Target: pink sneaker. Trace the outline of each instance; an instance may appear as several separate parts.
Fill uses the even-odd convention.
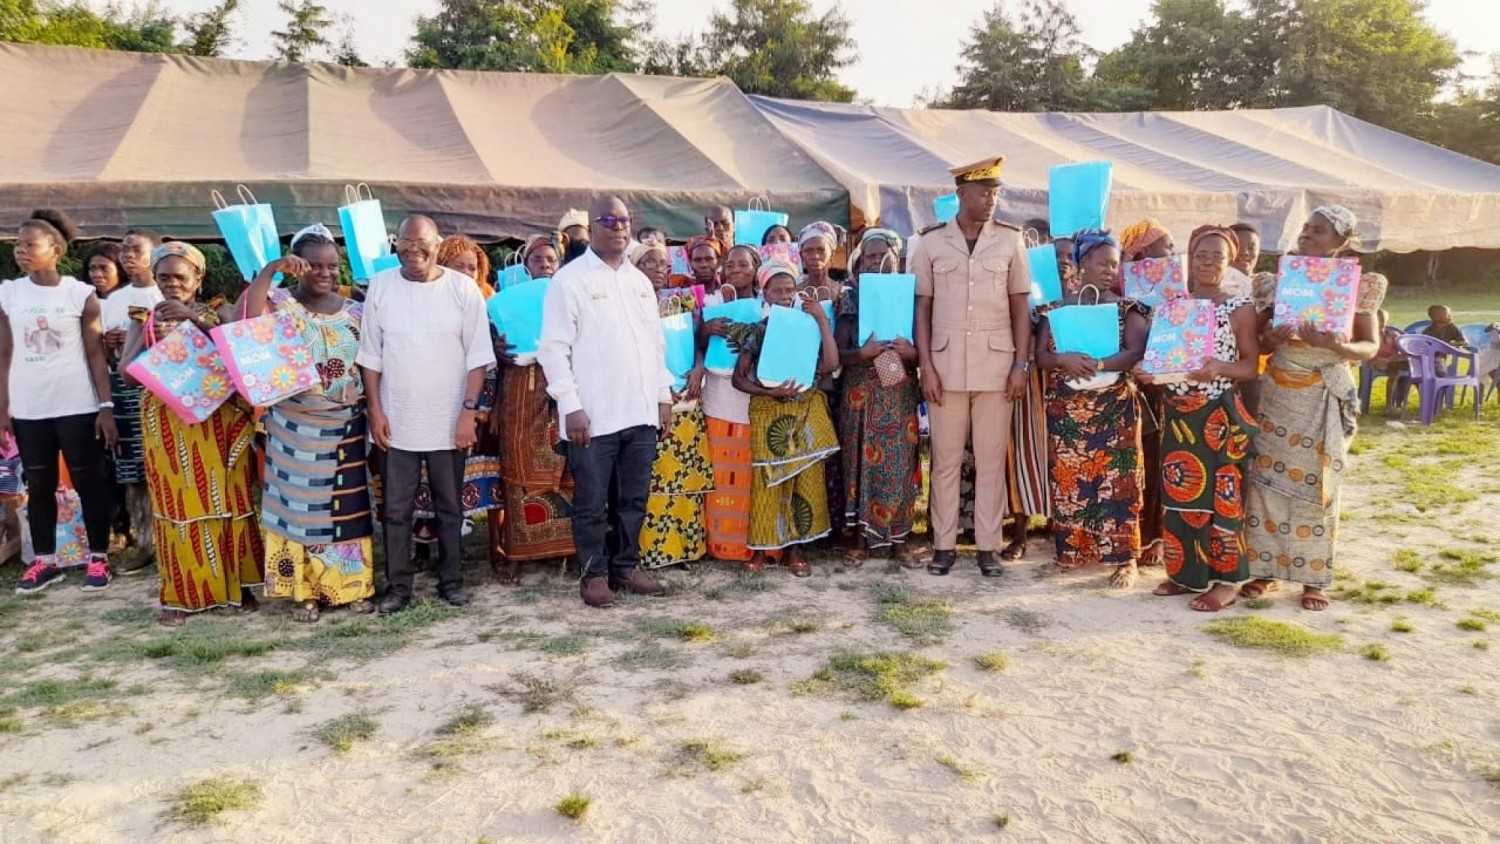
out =
[[[85,579],[81,589],[85,592],[94,592],[106,590],[112,579],[112,573],[107,558],[101,557],[93,557],[87,565]]]
[[[52,584],[65,579],[65,575],[51,560],[34,562],[25,572],[15,588],[15,593],[19,595],[27,595],[38,594]]]

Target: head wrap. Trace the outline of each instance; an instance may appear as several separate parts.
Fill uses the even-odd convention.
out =
[[[188,243],[180,241],[169,241],[159,245],[151,252],[151,262],[153,269],[162,261],[171,257],[178,257],[187,261],[201,273],[206,269],[206,262],[203,254],[199,249]]]
[[[315,223],[296,232],[293,236],[288,248],[294,250],[300,240],[313,236],[317,236],[326,239],[331,242],[335,242],[333,234],[323,223]]]
[[[655,252],[659,253],[665,258],[669,255],[665,247],[653,241],[636,244],[632,250],[629,257],[632,264],[638,266],[643,258],[648,254]]]
[[[549,233],[536,235],[528,239],[520,251],[520,261],[524,265],[531,252],[541,246],[550,246],[561,260],[564,252],[563,237],[558,231]]]
[[[757,273],[757,285],[763,291],[771,279],[779,275],[789,275],[795,280],[800,276],[800,272],[791,264],[780,260],[770,260],[761,266]]]
[[[836,249],[838,245],[838,233],[833,225],[824,221],[817,221],[801,228],[797,240],[799,250],[814,239],[823,239],[827,241],[830,250]]]
[[[688,259],[691,260],[692,253],[701,246],[709,246],[713,251],[716,258],[721,258],[723,249],[722,245],[714,236],[708,235],[698,235],[688,240],[685,246],[684,252]]]
[[[442,241],[437,249],[437,260],[440,265],[447,266],[447,262],[469,251],[475,255],[477,264],[475,281],[486,296],[493,295],[495,289],[489,284],[490,266],[488,255],[475,241],[463,235],[452,235]]]
[[[1190,236],[1188,246],[1188,252],[1190,256],[1195,253],[1199,242],[1208,237],[1216,235],[1224,239],[1227,244],[1228,263],[1233,263],[1239,255],[1240,249],[1239,241],[1233,230],[1227,227],[1209,224],[1201,226],[1193,230]]]
[[[577,226],[588,228],[590,220],[588,212],[583,210],[575,209],[569,209],[560,220],[558,226],[558,231],[564,231],[570,227]]]
[[[1108,246],[1119,248],[1119,244],[1113,236],[1107,230],[1093,229],[1085,229],[1074,234],[1071,238],[1073,242],[1073,263],[1081,268],[1083,258],[1093,250],[1102,246]]]
[[[1158,221],[1153,218],[1146,218],[1124,229],[1118,242],[1126,260],[1137,260],[1143,256],[1147,249],[1159,241],[1170,236],[1170,232]]]
[[[895,258],[899,271],[899,261],[903,245],[901,237],[893,230],[882,228],[868,228],[861,235],[858,245],[849,257],[848,266],[851,272],[857,272],[860,264],[865,245],[872,240],[882,240],[886,242],[892,254]]]
[[[1331,204],[1316,207],[1311,214],[1322,216],[1329,222],[1337,234],[1342,237],[1350,237],[1356,230],[1358,221],[1356,215],[1344,206],[1335,204]]]

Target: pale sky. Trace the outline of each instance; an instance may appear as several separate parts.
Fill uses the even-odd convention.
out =
[[[844,0],[845,13],[854,21],[853,34],[858,43],[858,61],[841,74],[842,81],[857,90],[860,99],[887,106],[910,106],[923,91],[953,85],[958,50],[974,24],[995,0]],[[349,14],[363,58],[373,64],[399,59],[408,43],[416,15],[434,12],[438,0],[321,0],[336,14]],[[1456,38],[1459,49],[1480,53],[1465,67],[1471,74],[1488,74],[1488,53],[1500,52],[1500,13],[1495,12],[1496,0],[1430,0],[1427,16],[1438,29]],[[1099,50],[1109,50],[1128,40],[1131,31],[1148,12],[1152,0],[1067,0],[1082,25],[1084,41]],[[244,0],[237,23],[240,42],[231,53],[232,58],[265,59],[273,52],[268,33],[285,23],[275,0]],[[726,0],[656,0],[658,34],[674,36],[703,29],[712,8],[728,8]],[[198,12],[214,5],[213,0],[166,0],[164,5],[179,13]],[[833,5],[833,0],[811,0],[820,13]]]

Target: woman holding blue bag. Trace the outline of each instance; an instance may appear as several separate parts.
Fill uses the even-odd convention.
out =
[[[1188,249],[1195,297],[1215,303],[1215,326],[1210,356],[1200,370],[1189,374],[1187,380],[1166,385],[1161,438],[1161,483],[1163,507],[1163,559],[1168,577],[1153,593],[1160,596],[1194,595],[1188,607],[1200,612],[1216,612],[1236,602],[1238,586],[1251,577],[1245,542],[1245,463],[1250,447],[1253,424],[1241,400],[1238,384],[1257,377],[1259,321],[1250,297],[1231,293],[1223,285],[1239,247],[1233,231],[1219,226],[1202,226],[1191,234]],[[1138,368],[1136,377],[1148,385],[1152,380]]]
[[[752,572],[763,570],[768,551],[784,550],[786,567],[797,577],[810,577],[811,571],[801,547],[828,534],[831,528],[824,471],[826,461],[840,449],[824,391],[810,386],[802,388],[791,381],[771,387],[762,384],[756,373],[768,327],[764,321],[739,334],[741,353],[734,373],[733,386],[750,396],[750,410],[753,464],[749,544],[755,554],[747,567]],[[798,305],[796,269],[782,262],[770,262],[761,269],[759,276],[766,303],[790,308]],[[829,373],[838,366],[837,346],[827,317],[818,301],[801,298],[801,309],[817,321],[821,335],[816,372]]]
[[[261,519],[266,555],[266,597],[288,598],[297,604],[292,620],[304,623],[317,622],[322,608],[347,606],[355,614],[374,611],[373,523],[367,468],[367,424],[361,370],[356,364],[362,307],[339,293],[340,254],[330,232],[319,224],[300,231],[291,241],[291,255],[269,263],[256,277],[243,297],[244,317],[251,320],[271,310],[294,320],[307,342],[321,379],[313,388],[280,401],[267,409],[264,418],[267,441]],[[270,289],[277,272],[297,280],[289,295]]]
[[[750,396],[734,387],[732,369],[727,372],[710,369],[704,376],[703,405],[713,468],[714,483],[705,503],[709,554],[715,559],[727,562],[749,562],[753,556],[748,546],[751,505],[751,453]],[[755,322],[762,316],[756,290],[760,258],[758,250],[745,246],[735,246],[726,256],[721,289],[704,297],[707,306],[716,307],[732,302],[755,303],[743,306],[753,312]],[[723,317],[703,320],[700,342],[707,344],[715,337],[730,338],[748,325]]]
[[[922,398],[916,372],[917,350],[904,335],[888,343],[859,337],[860,284],[878,284],[860,277],[900,271],[901,239],[892,230],[867,228],[849,262],[858,283],[840,297],[835,336],[843,369],[839,393],[838,427],[846,495],[846,522],[856,530],[855,544],[844,556],[851,567],[861,566],[871,551],[889,550],[893,559],[905,566],[915,565],[906,540],[911,530],[920,476],[917,408]]]
[[[1144,356],[1149,328],[1146,308],[1109,291],[1119,267],[1120,251],[1114,239],[1105,231],[1087,230],[1074,235],[1073,263],[1080,269],[1063,277],[1064,301],[1038,308],[1037,364],[1048,374],[1045,393],[1056,566],[1065,571],[1093,564],[1115,567],[1109,583],[1116,588],[1130,588],[1138,579],[1138,558],[1141,550],[1140,515],[1144,480],[1138,395],[1134,382],[1126,375]],[[1086,339],[1064,322],[1070,297],[1076,302],[1087,287],[1099,292],[1099,306],[1114,308],[1111,323],[1117,339],[1096,357],[1076,351]]]

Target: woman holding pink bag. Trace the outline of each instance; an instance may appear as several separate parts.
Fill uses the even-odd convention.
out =
[[[149,392],[142,397],[141,412],[147,482],[154,514],[153,535],[161,581],[159,623],[172,628],[184,624],[188,615],[220,607],[247,614],[259,608],[249,588],[262,582],[263,545],[254,498],[255,468],[252,461],[253,421],[241,401],[232,397],[201,422],[190,425],[156,394]],[[203,332],[219,324],[215,310],[195,299],[204,281],[204,255],[190,244],[174,241],[161,244],[152,251],[153,274],[164,297],[145,322],[131,325],[121,358],[131,361],[187,321]],[[127,370],[126,382],[139,383]]]
[[[27,517],[37,555],[15,588],[18,595],[36,594],[64,578],[57,556],[56,535],[60,453],[79,493],[87,528],[89,552],[83,590],[98,591],[108,587],[112,576],[107,559],[114,488],[108,473],[105,448],[114,449],[116,436],[99,303],[92,286],[59,273],[58,264],[76,233],[74,223],[59,211],[39,210],[20,227],[14,253],[17,263],[27,275],[0,285],[0,443],[14,438],[30,495]]]

